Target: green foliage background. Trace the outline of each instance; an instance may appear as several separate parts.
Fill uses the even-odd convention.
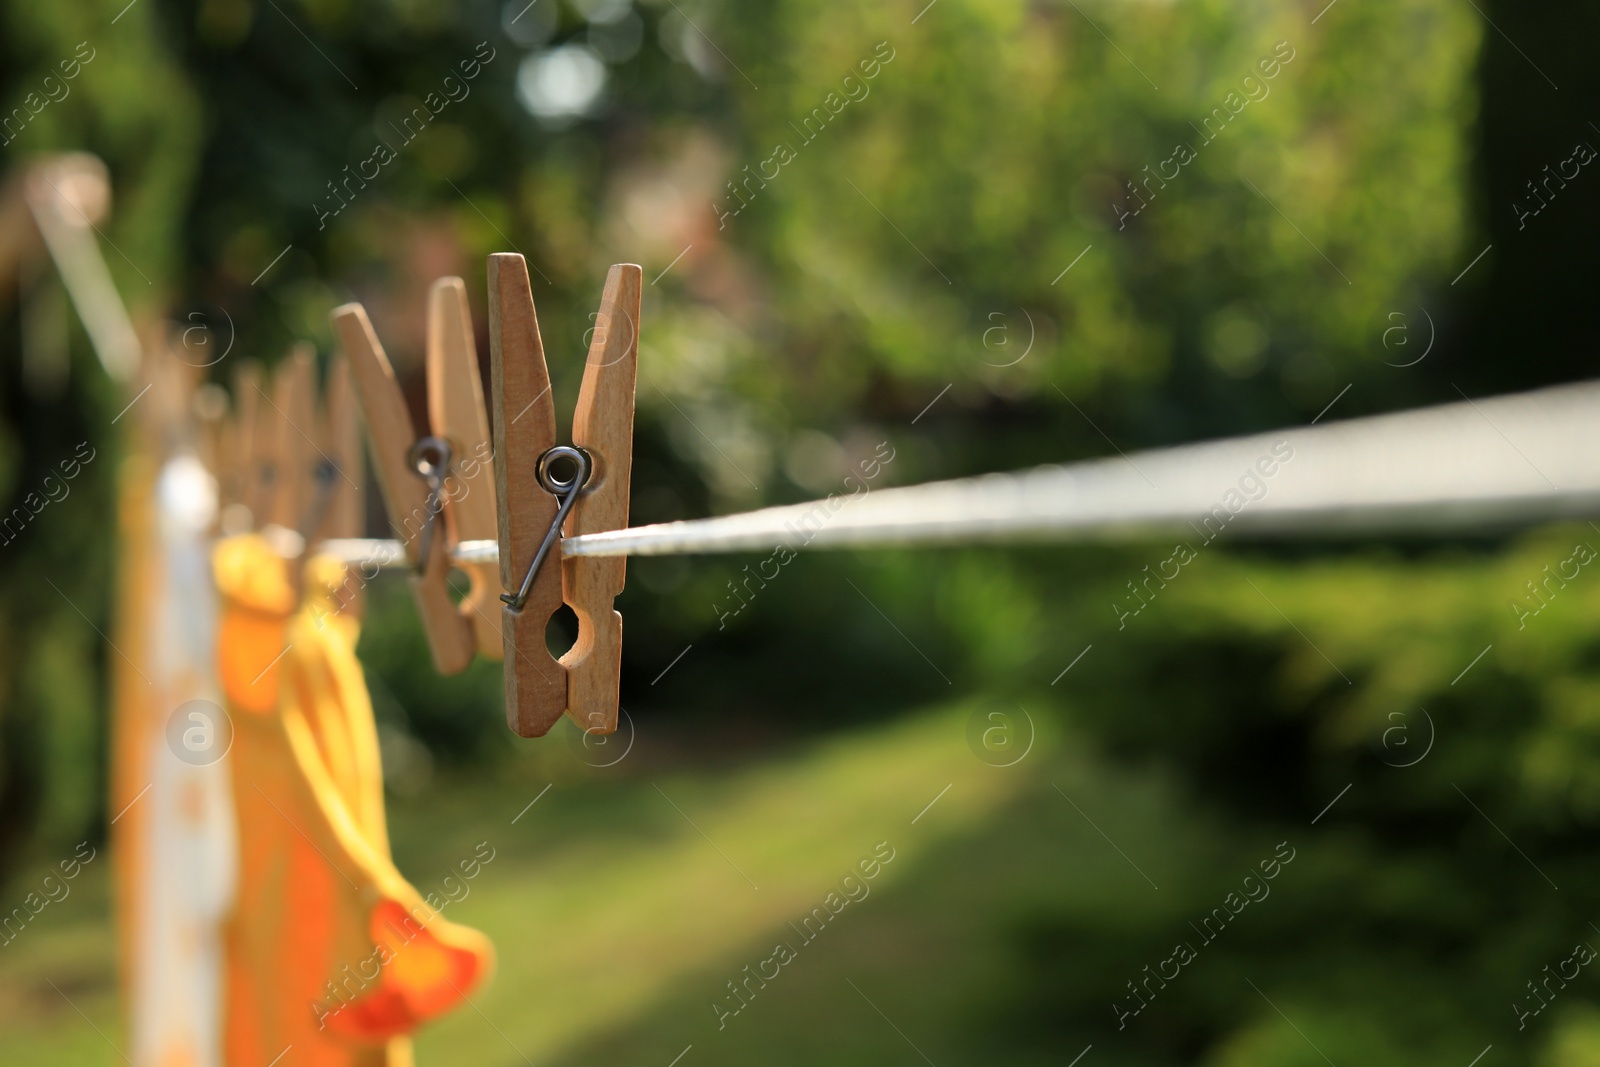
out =
[[[363,298],[418,400],[419,295],[436,274],[463,273],[481,323],[483,255],[513,247],[529,255],[561,411],[575,398],[582,339],[607,263],[645,265],[635,523],[815,497],[883,440],[896,450],[881,484],[899,484],[1308,422],[1456,399],[1590,375],[1597,198],[1577,179],[1521,230],[1510,203],[1590,129],[1596,15],[1575,5],[1151,2],[639,3],[640,50],[613,63],[597,110],[562,126],[539,124],[518,101],[518,67],[540,49],[590,40],[599,4],[430,4],[397,0],[88,0],[69,7],[6,2],[0,89],[17,100],[82,39],[98,50],[68,99],[43,111],[6,152],[92,149],[114,170],[111,268],[131,304],[232,322],[238,355],[270,361],[301,337],[329,352],[328,309]],[[585,966],[582,941],[676,886],[654,781],[703,797],[722,845],[774,857],[806,907],[888,805],[879,780],[903,784],[907,819],[948,780],[963,822],[907,861],[852,940],[819,948],[792,989],[731,1036],[706,1032],[723,979],[762,952],[777,915],[740,922],[709,875],[686,880],[683,900],[731,916],[703,950],[651,941],[683,915],[633,931],[649,951],[599,950],[633,998],[624,1007],[577,996],[586,979],[512,962],[489,1009],[518,1041],[561,1062],[666,1062],[686,1042],[714,1062],[888,1062],[911,1054],[842,984],[855,977],[936,1062],[1066,1063],[1088,1044],[1099,1063],[1461,1063],[1588,1064],[1600,1056],[1600,1018],[1587,972],[1524,1030],[1506,1005],[1591,934],[1600,706],[1599,587],[1586,571],[1522,629],[1509,602],[1597,529],[1583,525],[1503,540],[1211,547],[1125,629],[1110,606],[1167,546],[803,555],[734,616],[730,589],[760,557],[631,562],[622,700],[640,729],[637,756],[598,772],[556,738],[530,747],[504,734],[496,667],[435,677],[401,586],[376,589],[361,650],[385,733],[399,856],[409,872],[448,864],[457,843],[505,832],[497,811],[543,779],[573,790],[505,867],[518,877],[476,915],[503,945]],[[117,395],[73,329],[71,375],[51,393],[22,375],[23,304],[9,303],[1,368],[0,487],[11,500],[84,437],[102,451],[76,493],[0,556],[0,892],[68,842],[102,832],[105,677]],[[1298,854],[1273,891],[1123,1031],[1110,1004],[1283,840]],[[496,56],[451,107],[323,229],[326,186],[484,40]],[[0,1016],[41,1056],[74,1019],[25,1027],[31,994],[58,964],[107,979],[89,911],[12,968],[0,956]],[[960,747],[966,722],[995,708],[1029,708],[1042,742],[1005,780]],[[1281,41],[1294,57],[1210,144],[1194,130]],[[424,1054],[519,1063],[478,1022],[452,1019]],[[812,141],[795,130],[883,42],[893,57]],[[1125,227],[1114,205],[1181,141],[1199,152]],[[784,144],[794,155],[733,217],[728,187]],[[526,985],[568,981],[568,1022],[525,1018]],[[595,889],[589,900],[546,885],[552,869]]]

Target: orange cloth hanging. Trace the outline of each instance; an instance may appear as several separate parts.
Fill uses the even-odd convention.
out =
[[[393,866],[389,851],[376,732],[370,702],[354,647],[360,624],[353,611],[339,609],[349,591],[347,566],[327,557],[313,558],[304,567],[305,600],[297,612],[288,566],[257,536],[225,538],[215,549],[214,568],[223,606],[219,634],[220,676],[235,730],[233,782],[240,824],[238,906],[228,931],[226,1054],[229,1065],[260,1067],[292,1047],[296,1067],[404,1067],[412,1062],[408,1036],[418,1025],[458,1006],[487,979],[493,950],[484,935],[441,918]]]

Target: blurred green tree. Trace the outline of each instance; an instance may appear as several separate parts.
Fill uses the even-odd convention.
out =
[[[0,496],[8,516],[39,490],[42,479],[87,442],[94,455],[62,499],[0,548],[0,881],[13,871],[20,851],[34,839],[56,846],[81,839],[104,825],[108,649],[101,635],[111,629],[115,498],[120,451],[109,425],[131,398],[107,380],[89,351],[49,263],[24,264],[13,298],[0,302]],[[70,5],[0,5],[0,89],[8,118],[6,160],[12,168],[45,153],[89,149],[107,161],[113,181],[112,217],[102,233],[111,270],[122,293],[137,313],[159,313],[185,281],[177,236],[187,209],[202,130],[195,94],[161,39],[161,19],[153,5],[126,8],[110,0]],[[77,77],[62,81],[60,63],[80,60]]]

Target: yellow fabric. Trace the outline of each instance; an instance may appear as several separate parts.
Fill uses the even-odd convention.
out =
[[[304,569],[305,596],[298,610],[288,568],[259,537],[247,535],[220,541],[213,556],[216,582],[223,601],[219,638],[219,669],[235,731],[233,780],[240,824],[239,906],[229,928],[226,1057],[236,1067],[269,1063],[292,1044],[296,1067],[404,1067],[412,1062],[408,1035],[420,1024],[458,1006],[488,979],[493,951],[485,936],[441,918],[394,867],[389,856],[377,740],[371,706],[354,648],[360,625],[351,611],[338,611],[348,572],[337,559],[312,558]]]

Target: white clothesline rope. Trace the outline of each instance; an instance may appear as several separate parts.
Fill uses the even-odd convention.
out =
[[[1259,536],[1315,536],[1484,530],[1600,515],[1600,382],[1587,382],[1520,394],[1271,432],[1059,466],[879,490],[726,516],[643,526],[563,539],[562,556],[682,555],[790,549],[889,547],[964,542],[1118,540],[1190,531],[1208,540],[1224,530]],[[321,550],[382,566],[404,564],[402,546],[394,540],[326,541]],[[468,541],[456,546],[457,562],[492,562],[499,558],[495,541]]]

